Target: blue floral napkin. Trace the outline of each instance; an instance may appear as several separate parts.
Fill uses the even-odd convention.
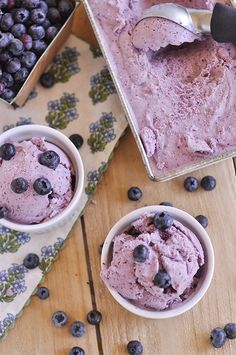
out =
[[[85,184],[79,212],[77,218],[82,212],[107,166],[111,154],[117,142],[127,126],[127,123],[111,78],[99,49],[92,48],[86,43],[71,34],[62,50],[56,56],[54,61],[48,70],[56,77],[56,85],[50,89],[45,89],[39,84],[31,94],[23,107],[15,109],[1,103],[1,115],[0,130],[4,131],[16,126],[27,124],[44,124],[60,130],[67,135],[78,133],[84,138],[84,143],[80,150],[85,169]],[[22,310],[37,286],[42,279],[43,275],[49,271],[52,263],[60,252],[73,224],[71,226],[56,230],[49,234],[38,236],[31,235],[10,230],[0,225],[0,340],[5,337],[9,328],[13,326],[15,320]],[[33,270],[27,270],[22,263],[23,257],[30,252],[38,254],[40,258],[39,267]]]

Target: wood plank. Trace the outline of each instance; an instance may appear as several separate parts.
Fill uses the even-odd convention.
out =
[[[91,26],[89,22],[83,5],[81,4],[78,8],[75,14],[73,23],[72,32],[77,35],[82,39],[94,46],[98,46],[97,41]]]
[[[67,355],[73,346],[80,346],[89,354],[97,355],[98,352],[95,327],[88,324],[86,320],[86,315],[92,308],[90,289],[88,281],[88,276],[83,243],[83,239],[80,221],[78,221],[74,227],[72,236],[67,240],[66,245],[59,258],[54,264],[52,271],[47,275],[43,285],[49,288],[50,292],[50,298],[43,301],[34,296],[29,306],[24,309],[23,316],[17,320],[14,329],[11,329],[7,337],[0,345],[0,353],[4,355],[9,355],[13,354],[22,355]],[[63,310],[68,314],[69,322],[66,326],[60,329],[53,326],[51,321],[51,317],[54,312],[59,310]],[[77,320],[83,321],[86,325],[86,334],[80,338],[75,338],[69,334],[69,324]]]
[[[104,355],[126,355],[126,343],[132,339],[140,339],[144,346],[144,354],[163,355],[216,354],[214,350],[209,343],[209,332],[215,327],[236,320],[236,304],[235,289],[236,269],[233,267],[236,253],[235,233],[236,227],[235,217],[236,203],[235,175],[232,159],[228,160],[193,173],[198,179],[209,174],[215,176],[217,180],[217,188],[211,192],[205,192],[201,189],[195,193],[187,193],[182,187],[184,176],[165,183],[157,183],[150,181],[147,177],[136,146],[130,132],[122,140],[94,198],[98,204],[88,206],[85,212],[85,221],[94,283],[97,306],[103,314],[103,320],[101,328]],[[103,241],[112,225],[121,217],[133,209],[147,205],[160,203],[162,201],[170,201],[177,207],[185,210],[194,216],[201,214],[208,216],[209,220],[208,232],[214,246],[216,261],[216,265],[214,277],[211,287],[201,302],[184,315],[168,320],[146,320],[133,315],[116,303],[105,287],[99,276],[100,268],[99,246]],[[138,185],[143,191],[143,200],[137,203],[127,200],[127,191],[129,186]],[[235,354],[235,345],[234,341],[228,341],[220,354]]]

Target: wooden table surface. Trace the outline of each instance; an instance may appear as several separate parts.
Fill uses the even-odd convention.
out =
[[[34,296],[29,306],[25,308],[23,315],[16,323],[14,328],[0,345],[0,355],[67,355],[70,348],[77,345],[85,349],[86,355],[126,355],[126,342],[138,338],[144,346],[144,355],[163,355],[228,354],[236,354],[236,340],[228,341],[223,349],[216,351],[209,343],[209,333],[215,326],[222,326],[228,322],[236,321],[236,270],[235,266],[236,244],[236,223],[235,215],[236,207],[235,168],[232,158],[194,173],[197,178],[212,174],[217,180],[217,188],[211,192],[198,191],[192,194],[186,192],[182,187],[184,176],[165,183],[155,183],[148,179],[135,143],[129,130],[121,140],[107,171],[94,196],[96,203],[88,206],[83,217],[75,225],[72,236],[68,241],[59,259],[55,263],[52,270],[46,277],[44,285],[50,289],[50,298],[42,302]],[[112,225],[122,216],[136,208],[151,204],[157,204],[163,201],[171,201],[175,206],[188,212],[194,216],[201,214],[208,216],[209,220],[208,231],[215,251],[216,263],[213,281],[206,295],[194,308],[183,315],[169,320],[146,320],[133,315],[119,306],[108,293],[99,276],[100,268],[99,246],[103,241]],[[82,338],[76,339],[69,334],[68,328],[56,329],[51,325],[51,314],[58,310],[64,310],[69,316],[70,321],[80,320],[86,322],[86,333]],[[89,41],[96,43],[83,9],[81,7],[74,22],[74,30]],[[102,312],[103,319],[99,327],[90,326],[86,320],[87,312],[95,307]],[[138,185],[143,190],[143,199],[139,202],[130,202],[127,197],[128,187]]]

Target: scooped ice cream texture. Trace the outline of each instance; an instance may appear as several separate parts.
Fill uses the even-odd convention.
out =
[[[193,35],[178,25],[166,20],[155,18],[149,18],[139,22],[144,11],[151,6],[169,1],[133,0],[112,0],[108,1],[88,0],[105,41],[110,61],[127,99],[134,123],[138,128],[152,168],[156,174],[168,173],[180,168],[223,154],[232,152],[236,150],[236,91],[235,83],[236,75],[236,48],[234,44],[217,44],[210,35],[195,39]],[[197,8],[212,9],[216,1],[199,1],[182,0],[173,2],[188,7]],[[171,44],[177,45],[183,42],[195,42],[183,44],[179,47],[174,46],[158,51],[160,47],[166,45],[165,38],[169,41],[172,36]]]
[[[175,219],[171,228],[163,230],[157,229],[153,223],[154,213],[150,213],[143,215],[138,219],[132,223],[129,229],[123,233],[114,237],[113,243],[112,259],[109,265],[103,265],[101,276],[104,281],[124,297],[136,305],[142,308],[158,310],[163,310],[183,301],[189,297],[194,291],[198,283],[201,268],[204,264],[204,255],[202,247],[196,235],[182,224]],[[170,286],[164,289],[155,285],[154,282],[155,276],[161,271],[167,272],[170,277]],[[135,261],[133,253],[135,248],[140,245],[144,245],[148,250],[148,259],[144,262],[139,262]]]
[[[3,208],[7,211],[7,218],[15,222],[25,224],[31,224],[40,223],[48,220],[57,215],[65,209],[70,202],[73,196],[72,185],[72,178],[73,170],[71,162],[64,152],[59,147],[47,142],[41,138],[34,138],[30,140],[21,142],[11,142],[15,148],[15,154],[8,160],[4,159],[0,157],[0,209]],[[42,154],[48,151],[52,151],[56,153],[56,160],[51,167],[46,166],[47,162],[43,161]],[[11,183],[19,178],[23,178],[27,188],[24,192],[16,192],[17,183]],[[46,185],[35,184],[36,180],[41,178],[46,179],[49,184],[49,192],[45,194]]]

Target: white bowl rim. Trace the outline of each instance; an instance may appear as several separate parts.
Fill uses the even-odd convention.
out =
[[[103,268],[106,263],[111,243],[115,235],[119,233],[127,227],[141,215],[144,213],[156,212],[154,213],[165,211],[169,212],[174,218],[182,223],[190,229],[189,225],[193,226],[194,231],[202,246],[205,250],[204,252],[207,259],[207,271],[204,279],[199,289],[192,295],[190,299],[185,301],[176,308],[159,311],[152,311],[139,308],[123,297],[114,289],[109,286],[106,282],[104,282],[111,294],[118,303],[133,314],[146,318],[153,319],[164,319],[174,317],[182,314],[189,310],[201,300],[209,287],[213,277],[215,261],[213,247],[210,238],[205,230],[196,219],[186,212],[177,208],[173,207],[157,205],[152,205],[150,206],[146,206],[135,210],[122,217],[112,228],[105,239],[102,250],[101,259],[101,268]]]
[[[26,134],[34,133],[31,138],[37,137],[37,131],[41,138],[44,136],[46,140],[49,135],[53,136],[63,142],[62,145],[67,146],[72,153],[75,159],[77,165],[77,169],[79,173],[78,180],[78,184],[71,201],[67,207],[60,213],[54,217],[47,221],[37,224],[31,224],[33,225],[17,223],[10,220],[4,219],[0,219],[0,224],[7,228],[28,233],[31,232],[40,232],[44,230],[48,229],[55,225],[63,219],[70,215],[76,206],[81,196],[83,191],[84,181],[84,168],[82,160],[80,155],[78,151],[74,145],[67,136],[62,133],[56,129],[49,127],[45,125],[31,124],[26,125],[18,126],[10,129],[4,132],[0,136],[0,143],[9,139],[10,140],[12,136]],[[63,146],[58,147],[63,150]]]

